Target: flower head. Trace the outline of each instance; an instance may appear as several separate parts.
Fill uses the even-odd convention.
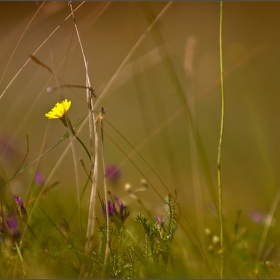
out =
[[[21,237],[20,225],[19,220],[16,214],[15,213],[11,213],[7,214],[8,213],[3,213],[2,219],[2,223],[0,226],[0,242],[5,242],[5,241],[10,239],[15,240]]]
[[[164,225],[164,221],[157,215],[156,214],[157,221],[160,226],[163,226]]]
[[[71,101],[66,99],[61,102],[57,102],[54,108],[49,112],[44,115],[49,119],[59,119],[64,117],[64,115],[69,109],[71,105]]]
[[[109,200],[108,203],[108,217],[116,221],[116,217],[119,222],[123,223],[129,215],[129,213],[126,206],[124,206],[120,199],[118,197],[114,196],[115,201],[114,202],[113,204],[113,202]],[[106,210],[104,206],[103,205],[102,213],[104,217],[106,213]],[[115,206],[115,202],[117,202],[116,203],[118,207],[118,211]]]
[[[108,209],[109,217],[110,217],[114,215],[115,209],[114,204],[110,201],[108,201]]]
[[[42,172],[38,171],[37,170],[34,177],[34,181],[38,186],[42,186],[44,184],[44,180]]]
[[[107,165],[106,172],[106,176],[110,182],[111,181],[112,183],[116,183],[119,179],[121,175],[121,173],[117,166],[113,165],[109,165],[108,167]]]
[[[17,203],[21,206],[23,206],[23,202],[21,198],[21,197],[15,195],[12,197],[14,197]]]
[[[126,206],[124,206],[120,199],[118,197],[114,196],[114,197],[119,209],[119,216],[122,222],[124,222],[124,220],[128,217],[129,213],[130,212],[127,212]]]
[[[16,203],[20,205],[21,214],[23,215],[26,220],[27,217],[27,212],[24,206],[23,207],[23,202],[21,198],[22,197],[16,196],[12,196],[15,198],[16,202]]]
[[[265,219],[264,215],[261,212],[257,211],[251,211],[250,216],[253,222],[257,224],[258,224],[262,223]]]
[[[12,234],[16,234],[19,230],[19,223],[18,218],[14,215],[13,214],[7,222],[7,225],[9,229]]]

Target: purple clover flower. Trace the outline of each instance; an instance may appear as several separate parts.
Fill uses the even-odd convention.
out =
[[[0,227],[0,242],[5,242],[6,236],[8,239],[11,238],[14,240],[18,239],[21,235],[20,228],[19,220],[16,214],[15,213],[11,213],[7,216],[4,212],[4,214],[2,218],[2,224]]]
[[[10,230],[10,231],[13,235],[17,233],[19,230],[19,222],[17,217],[15,217],[17,216],[13,214],[9,219],[7,222],[7,225]]]
[[[114,198],[117,203],[119,210],[119,216],[122,222],[124,222],[124,220],[128,217],[129,213],[129,212],[126,211],[126,206],[124,206],[120,199],[118,197],[114,196]]]
[[[107,178],[110,182],[115,183],[120,179],[121,173],[117,166],[113,165],[108,165],[105,171],[105,173]]]
[[[157,221],[159,226],[162,227],[164,226],[164,221],[157,215],[156,214]]]
[[[129,215],[129,213],[127,210],[126,206],[124,206],[120,199],[118,197],[114,196],[113,196],[118,207],[118,209],[117,210],[113,202],[109,200],[108,203],[108,210],[109,218],[113,219],[114,220],[116,218],[123,223]],[[103,207],[102,212],[104,217],[106,214],[106,209],[103,209],[106,207]]]
[[[17,203],[21,206],[23,206],[23,202],[21,198],[22,197],[17,196],[13,196],[16,200]]]
[[[116,210],[114,205],[109,199],[108,204],[108,212],[109,218],[113,217],[116,212]],[[106,214],[106,209],[104,204],[104,207],[102,209],[102,214],[105,218]]]
[[[16,200],[16,201],[20,206],[22,214],[25,216],[26,219],[27,212],[24,206],[23,207],[23,202],[21,198],[22,197],[17,196],[13,196]]]
[[[108,211],[109,217],[112,217],[114,215],[115,211],[115,209],[114,204],[110,201],[108,201]]]
[[[43,186],[44,182],[44,178],[42,172],[38,171],[36,171],[34,178],[34,182],[39,186]]]
[[[261,212],[254,210],[255,211],[251,211],[250,216],[253,222],[257,224],[259,224],[263,222],[265,218],[263,214]]]

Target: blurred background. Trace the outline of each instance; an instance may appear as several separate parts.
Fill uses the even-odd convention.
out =
[[[96,109],[106,108],[105,118],[141,154],[172,193],[176,190],[185,213],[200,230],[212,221],[218,225],[214,207],[217,200],[217,156],[220,126],[221,104],[219,61],[219,3],[193,2],[74,2],[75,15],[89,69],[91,83],[100,99]],[[222,161],[222,178],[225,217],[237,218],[236,209],[242,209],[244,214],[241,218],[247,219],[253,211],[268,212],[279,187],[279,120],[280,88],[279,84],[280,2],[225,2],[223,17],[223,44],[225,87],[225,128]],[[56,102],[66,98],[73,102],[68,115],[73,124],[87,115],[86,91],[82,89],[61,89],[61,97],[56,90],[47,94],[46,88],[56,86],[56,81],[50,71],[28,58],[32,54],[61,78],[60,84],[85,85],[85,68],[68,2],[0,2],[0,78],[0,155],[2,172],[9,180],[25,156],[27,147],[26,134],[29,140],[29,151],[25,163],[29,164],[62,138],[66,130],[59,120],[48,120],[44,114],[51,110]],[[158,215],[164,213],[162,201],[154,189],[164,198],[168,191],[151,169],[116,131],[104,122],[104,129],[114,142],[105,136],[105,165],[118,167],[120,174],[117,180],[108,182],[110,191],[121,198],[133,213],[141,209],[123,188],[127,182],[135,189],[141,187],[140,181],[144,174],[149,183],[148,190],[136,193],[147,209]],[[26,198],[30,180],[30,170],[40,170],[47,186],[59,180],[58,185],[51,190],[48,205],[65,213],[76,204],[76,182],[71,148],[63,155],[70,142],[68,138],[9,183],[13,193]],[[79,134],[85,145],[89,148],[88,123],[86,123]],[[77,158],[82,158],[89,170],[87,155],[76,141]],[[128,54],[129,58],[117,74],[106,92],[101,94]],[[79,165],[79,182],[81,190],[85,183],[87,175]],[[87,214],[89,186],[82,204]],[[99,190],[103,195],[102,182],[100,178]],[[139,170],[122,153],[127,154]],[[142,35],[141,42],[133,49]]]

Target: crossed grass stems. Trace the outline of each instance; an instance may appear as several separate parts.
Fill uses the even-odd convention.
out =
[[[90,137],[91,155],[85,146],[76,134],[66,114],[72,102],[64,99],[61,103],[57,103],[55,107],[48,113],[45,115],[50,119],[54,119],[59,118],[62,122],[70,131],[69,135],[66,134],[61,140],[63,140],[70,135],[70,141],[72,146],[71,133],[79,141],[85,149],[92,162],[93,171],[91,180],[93,183],[91,199],[90,203],[88,227],[87,236],[87,241],[85,251],[88,254],[91,250],[94,228],[95,223],[94,222],[95,200],[96,193],[97,171],[97,153],[93,157],[92,133],[94,130],[95,138],[95,149],[98,150],[98,137],[95,124],[97,119],[94,115],[93,110],[94,106],[92,100],[92,92],[89,79],[87,68],[87,63],[84,54],[83,55],[85,63],[87,82],[87,90],[89,114]],[[107,238],[106,242],[108,245],[109,229],[109,217],[107,194],[106,187],[105,189],[105,199],[107,227]],[[69,5],[71,9],[71,13],[74,21],[82,52],[83,53],[83,50],[81,42],[72,7],[72,3],[70,1]],[[34,55],[30,55],[30,59],[34,61],[44,67],[48,70],[53,74],[49,67],[40,62]],[[11,82],[6,88],[1,95],[2,98],[3,96],[10,85],[20,72],[24,68],[26,64],[24,65],[11,81]],[[5,182],[6,185],[10,180],[16,177],[26,169],[30,164],[22,169],[18,170],[13,178]],[[116,74],[118,73],[129,58],[133,52],[131,52],[123,63],[118,70]],[[41,191],[35,204],[30,214],[31,215],[43,191]],[[137,44],[139,44],[144,37],[141,37]],[[105,170],[104,165],[104,154],[103,157],[103,170]],[[105,267],[107,255],[105,256],[104,267]],[[148,28],[147,32],[155,22]],[[53,147],[44,153],[44,154],[52,149]],[[83,269],[81,272],[81,277],[83,274]],[[34,161],[37,161],[42,155]],[[115,75],[111,81],[112,82],[116,75]],[[110,81],[107,88],[108,91]],[[103,140],[103,132],[102,134],[102,142]],[[104,151],[102,145],[102,153]],[[27,140],[27,147],[28,145],[28,137]],[[55,146],[60,143],[60,141],[55,145]],[[104,188],[106,184],[104,181]],[[103,113],[101,109],[101,115]],[[136,43],[135,50],[137,47]],[[55,76],[56,80],[58,78]],[[107,90],[105,89],[103,93]],[[31,164],[35,162],[33,161]],[[166,5],[169,6],[170,4]],[[102,121],[101,124],[102,127]],[[104,178],[105,181],[105,175]]]
[[[70,133],[65,135],[62,140],[64,140],[69,136],[73,153],[73,158],[75,158],[74,153],[73,139],[70,137],[75,137],[85,149],[91,161],[91,168],[92,194],[90,200],[89,218],[88,220],[87,239],[85,251],[88,255],[92,248],[92,243],[95,224],[94,219],[97,189],[98,159],[98,154],[93,152],[98,150],[98,135],[96,126],[100,123],[102,146],[103,171],[105,171],[103,137],[103,133],[106,134],[103,128],[103,108],[98,114],[95,110],[100,100],[105,94],[122,68],[126,63],[137,48],[144,38],[146,33],[142,36],[125,59],[111,79],[102,93],[98,98],[93,92],[90,82],[86,58],[83,49],[77,24],[75,18],[71,1],[69,5],[73,19],[77,35],[84,61],[86,73],[86,86],[75,86],[87,89],[88,118],[85,117],[81,127],[87,121],[89,121],[90,135],[90,150],[89,152],[77,135],[79,130],[76,133],[70,121],[67,117],[67,112],[70,107],[69,102],[64,100],[56,106],[58,110],[62,105],[63,109],[58,115],[63,112],[58,118],[60,118],[65,126],[69,129]],[[197,238],[185,215],[182,213],[184,219],[193,235],[195,242],[192,240],[187,231],[181,223],[181,225],[186,234],[194,244],[199,247],[204,258],[205,263],[207,264],[207,259],[200,242]],[[104,187],[105,207],[107,226],[106,246],[108,249],[109,239],[109,212],[106,185],[106,180],[104,175]],[[150,31],[157,21],[165,12],[172,3],[168,3],[160,14],[152,23],[149,27],[146,32]],[[38,60],[36,61],[35,53],[37,52],[42,45],[29,57],[48,70],[53,74],[49,67],[45,65]],[[33,163],[33,162],[26,167],[18,171],[12,179],[16,177]],[[187,110],[190,118],[189,110],[187,100],[184,101],[184,106]],[[106,254],[104,260],[104,266],[105,268],[108,255],[107,254],[108,250],[106,249]],[[221,260],[221,267],[220,276],[223,277],[223,265]],[[161,198],[160,195],[150,182],[148,183]],[[170,195],[171,193],[164,183],[160,180]],[[220,219],[222,222],[222,210],[220,206]],[[51,150],[53,147],[37,158],[36,161],[47,152]],[[82,268],[80,276],[84,275],[85,271]],[[1,95],[0,99],[10,85],[10,83]],[[135,166],[144,178],[146,176]],[[78,202],[80,196],[78,186],[77,184],[78,196]],[[132,149],[141,156],[137,151],[137,147]],[[126,155],[128,160],[134,165],[130,158]],[[30,216],[35,208],[35,204],[31,211]],[[24,65],[16,75],[16,77],[25,65]],[[149,164],[142,158],[149,167],[151,168]],[[20,255],[20,246],[17,249]],[[223,234],[221,228],[221,241]],[[222,1],[221,3],[221,14],[222,12]],[[195,130],[191,121],[193,131]],[[75,163],[75,170],[77,167],[77,163]],[[159,176],[152,170],[159,179]],[[40,194],[36,203],[39,201]],[[61,142],[60,140],[55,146]],[[98,100],[94,101],[95,97]],[[223,74],[222,73],[221,78],[222,80]],[[57,89],[62,88],[58,86]],[[51,35],[46,39],[48,40]],[[4,184],[7,184],[9,180]],[[56,80],[58,79],[55,75]],[[221,256],[222,259],[223,254]]]

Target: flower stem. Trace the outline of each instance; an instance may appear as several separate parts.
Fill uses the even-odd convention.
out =
[[[70,121],[65,115],[64,117],[65,119],[62,118],[63,119],[61,119],[64,125],[71,131],[72,135],[76,137],[77,141],[78,140],[85,150],[90,160],[91,158],[90,154],[89,152],[84,144],[76,134],[76,132],[74,130]],[[66,119],[67,118],[67,121]]]
[[[225,102],[224,97],[224,89],[223,70],[223,66],[222,45],[222,10],[223,6],[222,5],[222,1],[220,1],[220,24],[219,28],[220,30],[219,35],[220,57],[220,69],[221,91],[221,115],[220,134],[218,150],[218,191],[219,209],[220,231],[220,242],[221,252],[220,273],[220,277],[222,280],[223,276],[224,265],[223,252],[223,248],[224,244],[223,239],[224,232],[223,223],[222,202],[222,194],[221,173],[221,164],[222,146],[223,142],[224,122],[224,106]]]

